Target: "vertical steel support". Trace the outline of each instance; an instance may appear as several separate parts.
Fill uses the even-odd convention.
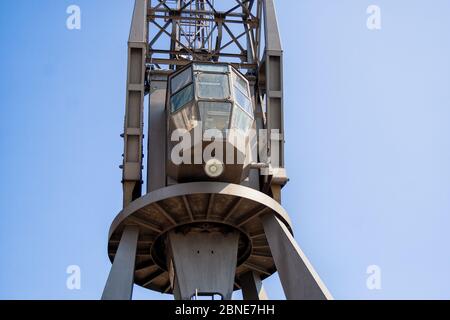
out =
[[[148,0],[136,0],[134,10],[131,28],[128,45],[128,61],[125,121],[123,139],[124,137],[124,158],[122,167],[123,171],[123,207],[127,206],[133,200],[141,196],[142,181],[143,135],[143,109],[145,90],[146,59],[148,35],[147,10]]]
[[[248,159],[249,163],[259,163],[258,135],[259,129],[257,121],[251,129],[255,132],[249,136],[249,145],[246,159]],[[259,169],[250,169],[248,179],[241,183],[241,185],[244,185],[259,191],[260,189],[260,174]],[[257,100],[255,86],[255,80],[250,79],[250,89],[253,105],[256,105]]]
[[[254,300],[252,301],[261,300],[268,300],[268,298],[260,277],[256,272],[250,271],[241,276],[240,279],[242,290],[244,300]]]
[[[185,234],[172,231],[169,234],[169,243],[172,256],[169,263],[173,265],[175,283],[172,283],[176,299],[181,300],[189,300],[197,294],[204,294],[209,295],[220,294],[224,300],[231,300],[233,291],[238,250],[239,234],[235,232],[228,233],[216,232],[190,232]]]
[[[127,226],[124,230],[120,242],[119,247],[116,253],[106,285],[102,296],[102,300],[131,300],[132,296],[134,277],[135,260],[139,233],[139,228],[136,226]]]
[[[284,142],[283,99],[283,54],[276,13],[273,0],[263,0],[265,29],[265,39],[264,68],[265,72],[264,76],[265,80],[267,119],[268,141],[271,141],[272,129],[279,133],[279,141],[272,141],[270,144],[270,163],[273,170],[274,180],[273,182],[277,184],[284,184],[286,181],[284,170]]]
[[[172,20],[172,29],[171,33],[170,50],[172,52],[170,55],[170,59],[172,60],[176,60],[176,55],[172,53],[180,50],[180,46],[178,42],[174,40],[176,39],[180,40],[180,24],[179,26],[180,21],[176,20]],[[177,5],[176,6],[177,10],[181,10],[182,6],[182,1],[180,0],[175,0],[177,1]],[[168,66],[171,70],[175,70],[177,66],[173,65]]]
[[[254,36],[253,29],[250,28],[246,23],[245,18],[243,18],[244,29],[246,33],[247,43],[247,62],[250,63],[254,63],[259,57],[256,56],[256,50],[254,41]],[[250,12],[251,10],[250,6],[250,2],[246,2],[248,3],[243,4],[242,11],[243,14],[246,14],[246,12]]]
[[[149,152],[147,154],[147,192],[151,192],[166,186],[166,154],[167,132],[167,123],[165,110],[167,81],[168,73],[164,71],[160,71],[152,70],[150,77],[150,89],[148,121],[148,148]]]
[[[286,297],[289,300],[329,300],[333,299],[330,293],[297,243],[283,222],[281,222],[274,214],[268,214],[261,217],[265,232]]]

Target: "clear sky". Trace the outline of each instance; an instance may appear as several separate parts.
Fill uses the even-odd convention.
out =
[[[450,298],[450,112],[450,2],[446,0],[340,0],[278,0],[277,5],[285,53],[285,96],[287,169],[291,180],[283,195],[283,204],[292,217],[297,240],[336,299]],[[9,0],[0,2],[0,151],[0,299],[99,299],[110,267],[106,252],[108,228],[121,206],[121,173],[118,167],[121,161],[123,118],[125,96],[126,44],[134,0],[114,0]],[[82,12],[82,29],[70,31],[66,27],[66,8],[71,4],[80,5]],[[382,30],[372,31],[366,27],[367,7],[373,4],[381,8]],[[81,267],[81,290],[68,290],[66,269],[70,264]],[[366,269],[372,264],[381,268],[381,290],[368,290]],[[271,298],[285,298],[274,275],[264,284]],[[135,299],[160,299],[164,296],[136,288]]]

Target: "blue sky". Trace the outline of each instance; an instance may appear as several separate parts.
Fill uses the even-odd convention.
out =
[[[395,1],[379,0],[285,0],[277,2],[285,55],[285,96],[287,169],[291,180],[283,195],[283,204],[292,217],[297,240],[336,299],[450,299],[450,254],[447,245],[450,241],[450,89],[449,1],[399,0]],[[121,206],[121,174],[118,167],[121,161],[123,115],[125,96],[126,44],[133,4],[132,0],[14,1],[0,2],[0,97],[0,177],[0,299],[99,299],[110,267],[106,252],[108,228]],[[66,27],[66,8],[71,4],[80,5],[82,12],[82,30],[69,32]],[[382,30],[372,32],[366,28],[367,7],[373,4],[380,6],[382,14]],[[70,265],[81,266],[81,290],[68,291],[66,268]],[[377,264],[381,269],[382,290],[368,290],[366,268]],[[264,282],[270,297],[283,300],[284,296],[276,275]],[[135,299],[160,299],[164,296],[136,288]]]

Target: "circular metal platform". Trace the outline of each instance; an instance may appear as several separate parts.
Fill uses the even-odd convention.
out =
[[[240,289],[239,276],[249,271],[253,271],[259,274],[263,279],[274,273],[276,269],[264,231],[263,226],[259,219],[261,215],[271,213],[276,215],[291,230],[291,224],[289,216],[279,203],[270,197],[256,190],[239,185],[216,182],[196,182],[176,185],[157,190],[142,197],[133,202],[117,215],[111,226],[109,234],[108,253],[111,261],[113,261],[120,239],[123,230],[126,225],[136,225],[140,228],[135,269],[135,283],[148,289],[164,293],[172,293],[166,263],[164,241],[165,236],[168,232],[177,228],[192,227],[198,228],[212,226],[222,226],[237,229],[241,233],[235,281],[235,289]]]

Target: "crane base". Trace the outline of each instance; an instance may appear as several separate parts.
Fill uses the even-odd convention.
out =
[[[201,227],[210,232],[219,229],[227,228],[232,233],[237,235],[237,256],[235,265],[233,290],[241,289],[240,277],[249,272],[253,272],[259,275],[262,280],[277,271],[260,216],[268,214],[272,214],[282,221],[291,232],[290,218],[280,204],[268,196],[256,190],[239,185],[219,182],[195,182],[193,183],[179,184],[154,191],[138,199],[125,208],[114,220],[110,229],[108,249],[110,260],[113,261],[118,249],[123,230],[128,226],[134,226],[139,228],[134,273],[134,283],[148,289],[164,293],[174,294],[174,276],[171,281],[170,263],[172,252],[167,244],[170,235],[181,230],[190,230]],[[224,298],[228,297],[228,291],[225,293],[219,292]]]

